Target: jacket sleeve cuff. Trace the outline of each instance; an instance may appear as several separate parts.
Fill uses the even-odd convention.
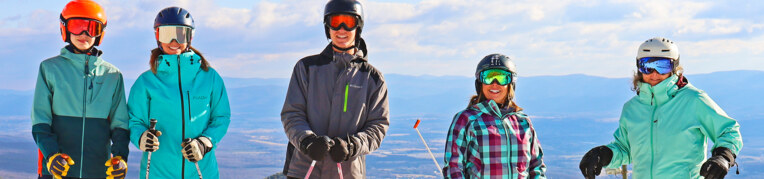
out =
[[[50,125],[40,123],[42,124],[37,124],[32,127],[32,131],[34,139],[38,147],[43,155],[47,158],[54,154],[59,152],[57,141],[57,137],[53,132],[52,134],[52,129]]]
[[[127,161],[129,153],[129,146],[128,146],[130,142],[129,134],[128,130],[120,128],[115,128],[117,129],[112,130],[111,137],[112,143],[111,150],[113,155],[116,156],[122,156],[123,160]]]

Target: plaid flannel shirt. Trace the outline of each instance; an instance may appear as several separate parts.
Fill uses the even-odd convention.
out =
[[[443,170],[445,178],[545,178],[546,167],[542,159],[543,153],[535,131],[528,117],[521,112],[506,112],[511,110],[502,111],[494,101],[489,100],[472,106],[465,110],[455,115],[448,134],[444,157],[446,164]]]

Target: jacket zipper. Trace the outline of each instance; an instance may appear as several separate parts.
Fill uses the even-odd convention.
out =
[[[654,152],[654,146],[653,142],[654,136],[654,127],[657,122],[657,120],[655,120],[655,112],[657,108],[657,104],[656,102],[655,104],[656,106],[652,106],[654,102],[654,94],[651,93],[651,102],[652,112],[650,120],[651,120],[650,129],[650,145],[651,153],[650,178],[652,179],[654,174],[653,172],[654,164],[654,157],[655,159]]]
[[[81,148],[80,159],[79,163],[81,164],[79,169],[79,177],[82,177],[82,171],[84,167],[84,161],[83,163],[84,157],[84,143],[86,114],[87,101],[88,83],[88,79],[90,74],[89,71],[89,57],[86,56],[86,58],[84,70],[84,76],[83,80],[84,84],[83,92],[82,123],[81,143]],[[92,83],[91,86],[92,88]]]
[[[181,143],[185,138],[185,113],[184,109],[185,109],[183,102],[184,101],[183,94],[181,79],[181,72],[180,63],[181,63],[180,59],[180,55],[177,56],[178,80],[181,103],[181,110],[182,130],[182,134]],[[185,160],[182,156],[181,159],[181,167],[182,165],[181,172],[181,178],[184,178],[185,168]]]
[[[508,164],[508,168],[511,178],[514,178],[513,171],[512,161],[511,158],[513,157],[512,154],[512,150],[511,148],[513,147],[511,138],[512,136],[511,132],[507,127],[508,124],[509,126],[509,120],[507,117],[507,123],[503,124],[502,126],[504,127],[505,131],[505,135],[509,144],[510,149],[508,150],[509,154],[508,158],[507,156]]]

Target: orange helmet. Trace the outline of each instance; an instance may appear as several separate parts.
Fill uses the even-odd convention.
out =
[[[103,24],[104,29],[107,23],[107,19],[104,11],[102,7],[98,4],[90,0],[72,0],[65,6],[60,15],[60,27],[62,38],[64,42],[70,42],[69,35],[65,22],[71,18],[82,18],[94,20],[98,21]],[[99,35],[95,41],[94,46],[98,46],[102,40],[103,35]]]

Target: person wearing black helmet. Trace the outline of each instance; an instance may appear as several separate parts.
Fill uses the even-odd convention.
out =
[[[444,159],[446,164],[442,171],[445,178],[545,178],[546,167],[543,161],[543,154],[538,137],[530,119],[514,101],[515,87],[517,76],[515,65],[507,56],[499,54],[492,54],[484,57],[479,63],[475,75],[475,83],[476,95],[471,98],[468,107],[455,115],[448,133],[445,148]]]
[[[365,178],[365,156],[379,148],[389,126],[389,117],[387,89],[382,73],[370,64],[367,58],[368,52],[361,34],[364,23],[364,11],[360,2],[353,0],[329,0],[325,7],[324,14],[324,28],[326,37],[331,41],[321,53],[306,57],[298,61],[294,68],[281,115],[281,119],[286,134],[289,140],[283,174],[290,178],[340,178],[338,168],[341,168],[342,178]],[[306,176],[311,168],[310,176]],[[310,166],[315,161],[314,167]]]
[[[219,142],[225,135],[230,121],[230,109],[226,90],[222,79],[200,52],[191,46],[195,26],[193,18],[187,10],[179,7],[168,7],[158,12],[153,26],[158,47],[151,51],[150,69],[140,75],[131,88],[128,103],[129,115],[130,139],[140,150],[144,151],[141,162],[140,178],[220,178],[215,154],[215,150]],[[151,119],[156,119],[155,127],[150,125]]]

